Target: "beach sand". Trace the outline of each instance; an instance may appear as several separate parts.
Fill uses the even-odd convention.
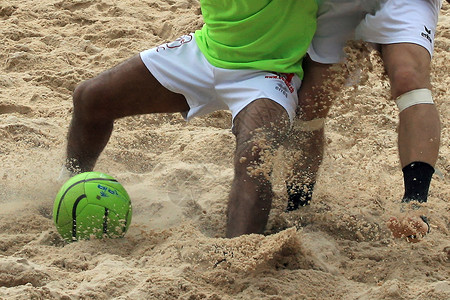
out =
[[[51,214],[54,198],[62,183],[57,180],[64,157],[66,138],[72,107],[71,95],[76,85],[117,64],[142,50],[162,44],[201,27],[202,21],[198,0],[115,1],[111,0],[42,1],[0,0],[0,299],[352,299],[450,299],[449,179],[450,173],[450,106],[448,100],[450,81],[450,4],[444,1],[436,37],[436,46],[432,69],[435,102],[441,114],[442,128],[441,148],[427,203],[423,209],[431,222],[431,233],[416,245],[391,237],[385,222],[399,211],[403,185],[396,144],[397,109],[389,97],[389,83],[380,74],[381,69],[375,55],[370,56],[376,66],[359,86],[346,88],[337,98],[326,123],[327,147],[312,204],[290,214],[283,212],[286,199],[283,179],[288,170],[279,166],[274,176],[275,200],[266,235],[252,235],[231,239],[224,239],[226,203],[233,175],[232,160],[235,145],[229,112],[221,111],[186,123],[179,114],[165,114],[127,118],[117,121],[111,140],[94,169],[116,177],[129,192],[133,205],[133,220],[125,238],[64,243],[54,227]]]

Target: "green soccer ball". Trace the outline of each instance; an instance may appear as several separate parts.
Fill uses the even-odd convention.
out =
[[[53,220],[58,231],[65,240],[72,241],[83,239],[100,238],[106,237],[113,238],[123,237],[127,231],[131,222],[132,214],[132,208],[130,199],[128,194],[124,188],[119,182],[109,175],[97,172],[86,172],[77,175],[69,179],[61,188],[56,196],[53,209]]]

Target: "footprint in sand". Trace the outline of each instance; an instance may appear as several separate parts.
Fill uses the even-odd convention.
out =
[[[16,11],[17,7],[15,6],[0,6],[0,19],[6,19],[8,18]]]
[[[17,113],[24,114],[31,112],[31,108],[27,106],[18,105],[10,104],[0,104],[0,115],[3,114]]]
[[[74,11],[87,8],[94,4],[95,4],[96,1],[92,1],[86,0],[88,1],[82,1],[73,3],[73,2],[66,1],[62,1],[54,5],[56,8],[68,10],[73,12]]]
[[[0,286],[5,287],[12,287],[22,285],[29,283],[34,286],[43,286],[48,276],[44,270],[39,266],[32,263],[27,260],[22,258],[12,257],[0,257]]]

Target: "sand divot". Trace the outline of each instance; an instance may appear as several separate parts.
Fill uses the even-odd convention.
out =
[[[11,287],[23,285],[30,283],[34,286],[40,286],[44,285],[46,280],[49,276],[45,270],[40,266],[30,262],[26,259],[12,256],[6,256],[0,255],[0,287]]]

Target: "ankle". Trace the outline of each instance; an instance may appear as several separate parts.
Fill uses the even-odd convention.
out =
[[[299,207],[309,205],[312,198],[313,190],[315,185],[315,181],[313,182],[305,183],[298,185],[288,183],[286,184],[288,197],[288,204],[286,210],[289,211],[293,211],[299,208]]]
[[[402,201],[407,203],[411,201],[416,201],[422,203],[427,201],[427,200],[431,179],[434,172],[434,168],[429,164],[424,162],[420,162],[416,161],[409,164],[402,169],[403,174],[404,178],[405,192]]]

